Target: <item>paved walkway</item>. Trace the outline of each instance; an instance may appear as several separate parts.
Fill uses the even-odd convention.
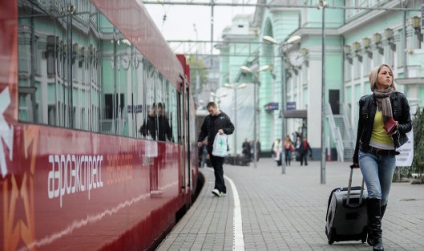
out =
[[[311,161],[308,166],[300,166],[298,162],[292,162],[292,165],[286,168],[286,174],[282,174],[281,167],[277,167],[275,162],[271,159],[261,159],[258,163],[257,167],[224,165],[228,195],[224,197],[216,197],[211,194],[214,184],[213,168],[201,168],[206,179],[204,187],[195,203],[159,247],[158,250],[312,250],[373,250],[370,246],[359,241],[347,242],[339,242],[329,245],[325,232],[325,217],[329,194],[334,187],[348,186],[349,163],[331,162],[326,162],[326,184],[321,184],[320,167],[320,161]],[[393,250],[424,250],[424,185],[415,185],[406,182],[402,183],[393,183],[388,207],[383,222],[383,240],[386,251]],[[359,185],[361,180],[360,170],[356,170],[352,185]],[[234,184],[234,188],[231,187],[231,180]],[[240,207],[237,200],[237,194],[240,202]]]

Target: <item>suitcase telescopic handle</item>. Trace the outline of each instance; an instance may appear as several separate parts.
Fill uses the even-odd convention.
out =
[[[347,197],[346,205],[349,205],[350,201],[351,188],[352,184],[353,169],[355,169],[355,167],[351,166],[351,170],[350,172],[348,188]],[[363,193],[364,189],[364,178],[362,178],[361,187],[360,195],[359,200],[359,204],[363,203],[362,202]]]

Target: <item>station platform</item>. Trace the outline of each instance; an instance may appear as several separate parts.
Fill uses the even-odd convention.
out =
[[[300,166],[299,162],[293,161],[284,174],[272,158],[264,158],[259,160],[256,169],[251,162],[250,166],[224,165],[225,178],[227,189],[227,196],[217,197],[211,193],[214,185],[214,174],[212,168],[200,168],[205,178],[205,184],[199,196],[190,209],[156,250],[304,250],[373,250],[368,244],[359,241],[339,242],[329,245],[325,232],[325,219],[329,194],[336,187],[348,186],[349,163],[335,162],[326,162],[325,175],[325,184],[321,184],[321,169],[319,161],[310,161],[308,166]],[[383,220],[383,241],[385,250],[424,250],[424,185],[414,185],[409,182],[395,182],[392,186],[388,207]],[[353,185],[360,185],[361,177],[360,170],[354,170]]]

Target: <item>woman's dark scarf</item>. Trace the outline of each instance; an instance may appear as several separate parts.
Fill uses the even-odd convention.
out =
[[[381,90],[375,89],[374,91],[374,95],[376,99],[377,106],[379,111],[381,111],[383,116],[383,122],[386,123],[389,118],[393,117],[392,113],[392,109],[390,100],[390,96],[394,90],[392,89],[394,88],[390,87],[389,88],[385,90]]]

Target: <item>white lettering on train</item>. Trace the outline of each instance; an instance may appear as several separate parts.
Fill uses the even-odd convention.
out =
[[[89,155],[49,155],[49,162],[51,166],[51,170],[48,174],[48,198],[51,199],[59,198],[60,207],[62,207],[64,195],[87,191],[89,201],[91,196],[91,190],[97,189],[103,187],[102,174],[102,169],[103,155],[97,155],[93,156]]]

